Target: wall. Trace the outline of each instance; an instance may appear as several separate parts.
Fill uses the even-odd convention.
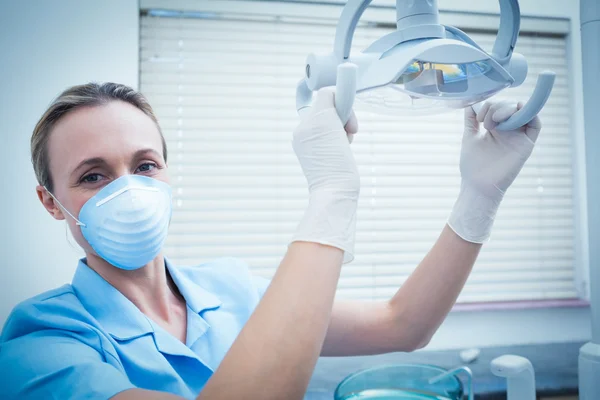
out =
[[[0,1],[0,158],[3,194],[0,198],[0,253],[2,257],[0,272],[0,326],[4,322],[10,310],[17,302],[48,289],[70,282],[79,254],[66,240],[66,225],[51,218],[38,201],[35,190],[36,183],[30,160],[29,141],[33,127],[52,99],[68,86],[93,81],[116,81],[138,87],[138,63],[139,9],[137,0],[107,0],[102,2],[74,0],[46,1],[42,0]]]
[[[17,302],[42,291],[70,281],[78,255],[65,239],[65,226],[47,215],[35,196],[35,181],[29,160],[29,137],[35,123],[51,99],[67,86],[91,80],[112,80],[137,86],[138,72],[138,6],[135,0],[105,0],[100,7],[93,7],[91,1],[62,0],[51,2],[38,1],[4,2],[0,15],[0,109],[0,157],[4,195],[0,200],[0,219],[3,223],[0,240],[3,262],[0,272],[0,325]],[[453,348],[578,340],[588,340],[590,336],[589,312],[587,308],[545,309],[465,312],[455,312],[451,314],[433,339],[430,348]],[[524,15],[570,18],[573,28],[571,39],[572,51],[574,130],[578,168],[584,172],[582,110],[578,1],[569,2],[554,0],[521,0],[521,8]],[[441,10],[495,13],[499,9],[496,1],[439,0]],[[187,7],[199,7],[210,3],[218,8],[229,2],[222,0],[141,0],[142,5],[153,3],[174,7],[180,3]],[[582,214],[581,232],[586,232],[584,184],[581,184],[578,209]],[[581,265],[586,265],[585,241],[580,241]],[[375,5],[392,5],[394,0],[374,0]],[[585,183],[585,176],[581,173],[577,181]]]

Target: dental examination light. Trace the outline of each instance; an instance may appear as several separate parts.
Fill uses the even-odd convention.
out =
[[[523,55],[513,52],[518,36],[520,24],[520,10],[517,0],[500,0],[500,25],[492,52],[488,53],[466,34],[457,28],[439,24],[437,0],[396,0],[397,30],[377,40],[358,54],[350,54],[352,40],[358,21],[372,0],[348,0],[343,10],[336,29],[333,52],[324,55],[308,54],[304,78],[298,83],[296,97],[297,110],[302,115],[310,105],[313,91],[328,86],[336,86],[336,108],[342,122],[347,123],[355,98],[372,111],[385,114],[398,115],[432,114],[472,106],[477,111],[481,102],[506,88],[520,86],[527,76],[527,62]],[[539,75],[535,90],[526,105],[496,129],[503,130],[515,129],[526,124],[539,113],[549,96],[554,82],[555,74],[545,70]]]

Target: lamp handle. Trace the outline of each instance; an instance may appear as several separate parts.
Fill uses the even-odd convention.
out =
[[[515,130],[529,123],[542,109],[550,96],[553,86],[555,78],[555,73],[551,71],[542,71],[538,77],[535,89],[530,98],[524,106],[507,120],[499,124],[495,129],[499,131],[506,131]],[[479,112],[483,104],[482,103],[478,103],[471,106],[476,113]]]
[[[335,107],[338,115],[343,125],[347,123],[350,117],[355,98],[357,83],[358,67],[352,63],[342,63],[337,68],[336,86],[335,95]],[[306,79],[303,79],[298,82],[296,92],[296,108],[298,113],[301,117],[307,113],[310,109],[312,98],[312,93],[307,84]]]
[[[355,99],[357,83],[358,67],[352,63],[342,63],[337,68],[336,88],[335,97],[335,105],[337,113],[344,126],[347,123],[351,115],[352,107]]]

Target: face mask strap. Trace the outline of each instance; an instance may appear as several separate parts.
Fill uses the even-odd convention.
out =
[[[76,221],[76,225],[85,227],[86,225],[73,216],[60,202],[45,186],[43,186],[44,188],[47,192],[54,200],[66,214],[68,214],[72,219]]]

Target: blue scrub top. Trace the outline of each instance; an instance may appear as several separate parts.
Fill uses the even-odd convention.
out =
[[[105,400],[126,389],[139,388],[168,392],[192,399],[198,395],[221,361],[257,305],[269,282],[252,276],[246,264],[236,259],[228,258],[193,267],[175,267],[166,260],[166,266],[187,304],[187,338],[184,344],[148,318],[121,293],[85,264],[85,260],[80,261],[71,284],[47,292],[21,303],[13,310],[4,327],[0,339],[0,399],[55,399],[80,398]]]

